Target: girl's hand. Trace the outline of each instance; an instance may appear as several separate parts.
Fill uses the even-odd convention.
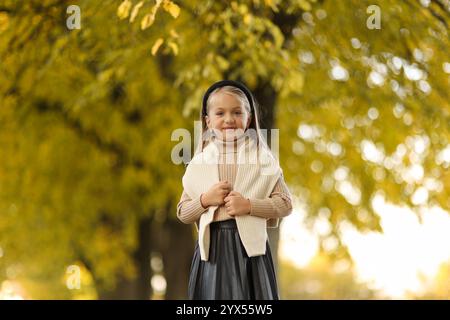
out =
[[[251,205],[250,200],[245,198],[239,193],[235,191],[231,191],[225,199],[225,206],[227,214],[234,216],[245,215],[249,214],[251,209]]]
[[[205,208],[209,206],[214,206],[219,205],[217,206],[224,204],[224,198],[228,195],[231,190],[231,184],[227,181],[222,181],[213,185],[207,192],[202,194],[200,198],[200,201],[203,207]]]

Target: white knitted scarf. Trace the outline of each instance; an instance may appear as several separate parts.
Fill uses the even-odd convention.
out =
[[[257,147],[256,141],[251,137],[239,146],[237,161],[237,172],[233,189],[245,198],[262,199],[269,197],[282,172],[277,159],[264,147]],[[210,142],[203,150],[194,156],[188,165],[182,180],[183,186],[188,195],[193,199],[197,198],[203,193],[207,192],[214,184],[219,182],[219,172],[218,168],[219,158],[219,150],[216,144]],[[244,247],[249,257],[265,254],[267,237],[267,219],[255,216],[243,215],[235,217],[239,234]],[[209,257],[210,235],[209,225],[213,221],[214,213],[218,206],[210,206],[207,212],[201,215],[199,229],[199,244],[201,260],[207,261]]]

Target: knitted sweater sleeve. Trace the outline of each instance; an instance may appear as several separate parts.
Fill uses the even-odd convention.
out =
[[[292,212],[292,203],[291,196],[289,190],[284,181],[283,176],[282,175],[277,182],[269,198],[263,199],[249,199],[251,204],[251,208],[250,215],[257,216],[270,219],[271,218],[280,218],[284,217],[288,215]]]
[[[208,210],[208,208],[203,208],[200,201],[200,197],[195,199],[191,199],[184,189],[181,198],[177,206],[177,216],[181,222],[186,224],[190,224],[194,223],[200,219],[200,216]]]

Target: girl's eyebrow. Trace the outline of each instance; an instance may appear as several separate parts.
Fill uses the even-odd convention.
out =
[[[241,106],[236,106],[231,108],[234,110],[235,109],[241,109]],[[224,108],[222,107],[218,106],[220,107],[216,107],[217,112],[218,110],[222,110]]]

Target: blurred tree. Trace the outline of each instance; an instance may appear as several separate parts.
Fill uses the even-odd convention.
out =
[[[171,164],[171,145],[167,142],[174,128],[187,127],[188,123],[182,117],[179,99],[171,87],[172,80],[166,81],[160,61],[150,59],[143,35],[138,33],[131,37],[127,26],[119,27],[113,18],[115,8],[113,0],[96,6],[91,2],[81,2],[82,30],[68,31],[65,25],[65,10],[70,2],[52,1],[20,3],[10,1],[2,4],[2,13],[6,12],[8,27],[3,31],[0,50],[2,58],[0,88],[2,98],[0,139],[2,143],[0,174],[2,183],[1,194],[1,241],[5,269],[16,263],[22,274],[58,285],[59,290],[43,291],[37,297],[64,297],[65,284],[62,280],[67,266],[79,260],[85,265],[94,278],[100,298],[150,298],[150,255],[152,251],[172,250],[174,240],[193,247],[191,230],[178,226],[177,235],[159,244],[152,239],[151,229],[162,230],[170,217],[180,193],[179,181],[183,168]],[[180,252],[180,261],[166,269],[189,269],[189,262]],[[185,281],[172,282],[175,289]],[[179,296],[185,292],[174,292]]]
[[[378,193],[394,204],[405,204],[415,209],[425,206],[439,205],[447,210],[450,206],[448,188],[450,182],[448,149],[450,122],[448,50],[450,46],[447,26],[449,21],[448,1],[431,1],[428,5],[413,1],[391,3],[386,1],[366,2],[354,1],[334,3],[326,1],[317,9],[303,16],[304,24],[295,29],[295,50],[298,54],[299,64],[304,73],[303,90],[298,96],[292,95],[279,104],[279,123],[283,125],[288,140],[280,146],[290,184],[298,187],[296,192],[308,206],[309,224],[319,215],[328,218],[332,229],[327,238],[340,239],[340,225],[344,222],[351,223],[360,230],[381,230],[378,216],[374,213],[372,200]],[[371,4],[377,4],[381,12],[381,30],[366,29],[366,8]],[[336,250],[338,256],[346,255]]]
[[[332,253],[338,260],[348,256],[340,240],[339,224],[346,221],[361,229],[381,230],[370,199],[381,190],[389,201],[417,206],[436,203],[447,209],[450,176],[448,172],[449,102],[448,92],[449,76],[448,1],[435,0],[422,4],[412,0],[394,4],[388,1],[350,1],[339,3],[328,1],[212,1],[175,3],[171,1],[75,1],[81,9],[81,29],[69,31],[66,27],[68,1],[30,1],[24,4],[6,0],[0,4],[0,101],[0,141],[2,145],[0,171],[0,246],[4,252],[1,268],[12,268],[64,287],[61,278],[67,265],[80,260],[92,274],[101,298],[146,298],[150,296],[150,252],[155,251],[162,253],[168,298],[184,297],[193,244],[191,231],[175,220],[175,206],[181,192],[180,178],[184,168],[173,164],[170,158],[172,145],[167,142],[173,129],[183,127],[192,129],[192,120],[197,118],[203,92],[214,81],[224,78],[241,80],[248,84],[262,106],[263,128],[281,127],[280,159],[288,182],[294,194],[308,204],[310,223],[318,215],[326,215],[332,227],[328,238],[335,238],[338,244]],[[377,4],[381,11],[381,30],[366,29],[367,6]],[[276,254],[277,233],[271,236]],[[119,23],[117,19],[128,19],[129,23]]]
[[[181,11],[180,18],[166,23],[166,37],[154,44],[166,43],[165,53],[173,53],[179,62],[186,58],[186,66],[179,74],[176,84],[193,90],[184,106],[186,114],[198,109],[198,102],[207,85],[221,77],[242,80],[251,86],[262,105],[263,128],[282,127],[281,158],[289,184],[308,206],[310,225],[319,214],[329,218],[332,231],[321,240],[336,240],[337,246],[329,253],[338,258],[349,257],[345,247],[340,241],[340,224],[349,222],[361,230],[381,230],[378,218],[373,209],[372,200],[375,195],[382,195],[391,203],[406,204],[417,210],[424,205],[450,207],[448,192],[450,159],[448,146],[450,123],[450,110],[448,89],[450,68],[447,54],[449,47],[448,25],[450,20],[449,0],[435,1],[406,1],[394,4],[389,1],[349,1],[337,3],[330,1],[238,1],[226,2],[206,1],[201,4],[180,3]],[[172,1],[156,1],[151,14],[162,19],[172,6]],[[379,29],[369,30],[368,22],[374,13],[381,16]],[[183,30],[181,37],[176,37],[177,51],[169,44],[174,41],[168,26]],[[195,42],[189,41],[189,48],[184,45],[192,31],[197,38],[206,39],[193,48]],[[191,23],[186,27],[180,27],[186,15]],[[194,64],[195,56],[205,57]],[[124,1],[131,11],[131,1]],[[140,23],[143,29],[153,27]]]

